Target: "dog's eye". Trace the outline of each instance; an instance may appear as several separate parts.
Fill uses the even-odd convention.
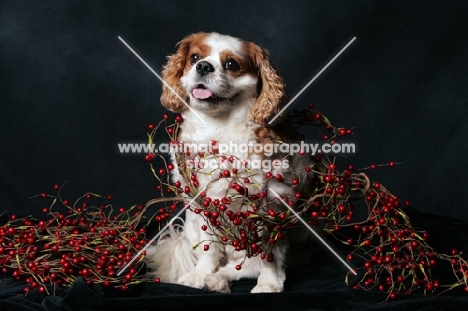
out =
[[[225,68],[228,70],[235,71],[239,70],[240,68],[239,64],[234,60],[232,59],[228,59],[225,64]]]
[[[190,62],[193,64],[199,61],[200,59],[200,55],[198,54],[192,54],[190,57]]]

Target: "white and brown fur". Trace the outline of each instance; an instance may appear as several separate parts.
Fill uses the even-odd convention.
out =
[[[162,73],[163,79],[177,94],[164,85],[160,102],[171,111],[181,113],[184,120],[181,126],[179,141],[206,143],[210,141],[244,143],[251,141],[262,143],[269,143],[288,140],[291,133],[288,126],[277,122],[273,128],[267,124],[279,112],[284,95],[284,84],[270,60],[268,52],[254,43],[216,33],[197,33],[189,36],[178,43],[177,53],[170,55]],[[287,241],[277,243],[273,251],[274,261],[270,262],[257,256],[246,259],[240,271],[234,269],[245,257],[245,251],[235,251],[233,246],[212,242],[208,251],[204,251],[202,246],[192,248],[199,243],[214,238],[200,229],[205,222],[202,216],[188,211],[185,216],[185,222],[182,231],[169,230],[164,239],[148,249],[147,261],[152,273],[163,281],[221,292],[230,292],[229,282],[243,278],[257,278],[257,284],[250,292],[282,292],[285,279],[285,256],[287,249]],[[267,190],[272,187],[279,195],[289,191],[291,179],[298,178],[304,186],[309,178],[303,168],[309,164],[307,156],[290,156],[289,161],[289,168],[272,169],[272,174],[281,173],[286,181],[282,184],[273,178],[266,183],[263,171],[259,170],[254,178],[268,194],[267,199],[272,200],[274,196]],[[218,178],[219,173],[199,174],[200,190],[207,186],[207,195],[213,199],[225,196],[231,180],[227,178]],[[201,87],[208,90],[214,95],[205,99],[196,98],[194,89]],[[241,159],[264,159],[264,155],[238,153],[233,155]],[[173,181],[183,181],[177,167],[171,176]],[[247,209],[234,201],[229,207],[235,211]],[[198,117],[180,100],[179,95],[207,124],[202,123]],[[196,68],[201,61],[207,63],[202,63],[206,70]],[[246,171],[238,171],[240,176]]]

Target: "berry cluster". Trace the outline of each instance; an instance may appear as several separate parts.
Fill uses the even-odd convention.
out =
[[[463,286],[467,292],[468,265],[457,250],[450,255],[438,254],[426,242],[428,235],[426,231],[413,227],[404,210],[409,204],[391,193],[380,183],[372,182],[364,171],[384,166],[392,168],[397,164],[393,161],[386,164],[372,164],[363,169],[357,170],[351,165],[342,170],[338,170],[335,155],[319,154],[313,158],[313,164],[305,169],[313,180],[311,195],[306,197],[296,190],[300,182],[297,178],[288,183],[290,190],[282,199],[312,225],[320,228],[352,249],[346,259],[353,264],[363,264],[357,269],[362,274],[357,282],[345,281],[354,289],[376,289],[388,293],[388,299],[396,298],[397,294],[408,294],[420,291],[424,294],[433,294],[443,287],[430,273],[437,260],[444,260],[452,265],[456,281],[447,288]],[[268,200],[265,185],[268,180],[274,179],[278,182],[285,182],[283,176],[269,172],[261,173],[229,166],[237,158],[218,154],[215,148],[209,152],[196,154],[201,159],[211,157],[228,164],[228,168],[217,171],[218,181],[225,180],[226,188],[225,197],[212,198],[199,188],[199,178],[203,173],[198,166],[186,166],[191,156],[189,152],[176,153],[176,163],[167,163],[162,155],[150,154],[145,157],[158,181],[158,189],[163,197],[171,195],[176,203],[192,198],[196,200],[188,209],[204,218],[205,222],[200,229],[207,234],[207,239],[200,242],[207,251],[211,243],[220,243],[233,246],[236,251],[245,251],[246,257],[257,256],[269,261],[274,261],[272,247],[285,237],[289,228],[298,225],[296,216],[285,208],[278,208],[278,199]],[[296,127],[314,126],[319,129],[319,138],[333,144],[339,139],[353,134],[353,129],[334,127],[327,117],[314,109],[313,104],[309,104],[308,108],[300,111],[291,111],[290,116]],[[158,125],[150,125],[149,142],[152,143],[157,131],[163,124],[172,144],[177,145],[179,125],[183,121],[181,116],[176,116],[174,123],[166,126],[169,117],[165,115]],[[156,221],[164,221],[176,207],[174,202],[159,210]],[[175,168],[176,164],[183,180],[171,183],[167,172]],[[158,170],[153,167],[157,157],[164,163]],[[241,270],[243,261],[235,268]],[[245,207],[238,212],[240,205]]]
[[[54,185],[54,194],[43,193],[37,196],[53,201],[42,209],[47,218],[43,220],[13,215],[0,228],[0,268],[2,273],[26,284],[24,290],[26,294],[32,289],[49,294],[57,285],[69,286],[76,277],[83,277],[89,285],[101,284],[127,290],[130,285],[149,280],[144,273],[144,265],[147,225],[153,221],[162,224],[177,210],[190,200],[195,201],[186,209],[204,218],[204,224],[199,228],[206,233],[207,239],[199,243],[206,252],[212,243],[230,245],[237,251],[245,251],[245,257],[260,256],[263,260],[274,261],[273,246],[283,240],[291,227],[298,226],[296,216],[284,207],[280,206],[284,203],[292,207],[311,225],[321,229],[350,248],[347,259],[360,274],[357,281],[345,279],[352,289],[377,289],[388,294],[388,299],[394,299],[399,294],[434,294],[460,287],[468,293],[468,264],[460,251],[455,249],[449,254],[439,254],[427,244],[428,232],[414,227],[404,210],[410,203],[400,199],[379,183],[371,181],[363,171],[376,169],[381,166],[394,167],[396,162],[378,165],[374,164],[359,171],[350,165],[340,171],[334,155],[321,154],[314,157],[311,166],[304,168],[314,182],[307,196],[297,190],[301,182],[298,178],[287,182],[290,190],[283,195],[281,204],[277,199],[268,199],[266,185],[269,180],[287,185],[282,175],[232,165],[243,161],[233,156],[220,155],[215,147],[207,152],[199,152],[196,156],[200,159],[214,159],[225,164],[223,169],[215,171],[212,181],[227,185],[224,196],[217,198],[208,196],[207,192],[200,188],[200,178],[207,173],[198,165],[187,165],[194,156],[188,152],[176,153],[176,163],[168,163],[163,155],[151,153],[145,156],[158,183],[157,188],[161,197],[149,201],[145,206],[139,205],[126,209],[122,207],[115,209],[111,204],[112,196],[103,197],[93,193],[87,193],[72,203],[60,196],[61,187]],[[307,125],[318,127],[320,138],[333,144],[340,138],[353,134],[352,129],[337,128],[310,104],[306,110],[290,112],[291,118],[298,127]],[[179,126],[183,121],[181,116],[176,116],[173,124],[166,125],[170,116],[165,115],[158,125],[149,125],[148,143],[152,144],[158,129],[163,125],[173,145],[177,146]],[[445,286],[432,272],[439,261],[452,267],[454,282]],[[182,177],[181,181],[170,181],[169,174],[177,167]],[[158,207],[152,216],[146,215],[148,208],[153,205]],[[158,161],[163,164],[157,169],[153,165]],[[242,269],[243,261],[234,268]]]
[[[188,207],[193,213],[198,214],[205,219],[205,224],[199,229],[206,233],[209,238],[205,242],[203,249],[208,251],[210,243],[220,243],[233,246],[236,251],[246,251],[246,257],[258,256],[269,261],[275,260],[272,250],[275,243],[284,238],[285,228],[291,226],[294,219],[290,213],[285,211],[281,212],[271,206],[271,202],[266,202],[265,180],[275,179],[279,182],[285,182],[280,174],[273,175],[270,171],[259,176],[259,172],[251,170],[246,167],[234,167],[233,162],[241,163],[242,159],[232,156],[224,156],[216,153],[216,147],[208,153],[198,153],[197,156],[202,159],[209,157],[214,158],[226,167],[218,172],[217,181],[225,180],[227,185],[225,196],[218,198],[211,198],[200,187],[199,176],[206,173],[201,173],[202,167],[202,161],[198,162],[200,166],[188,166],[192,156],[189,151],[176,154],[177,166],[184,180],[171,182],[167,173],[175,168],[174,163],[167,163],[165,158],[161,155],[152,153],[146,156],[146,160],[150,163],[151,169],[158,182],[157,188],[163,198],[172,192],[175,201],[158,210],[155,220],[160,221],[167,219],[168,215],[177,208],[176,203],[180,201],[186,201],[196,197],[195,203]],[[171,139],[171,144],[177,145],[176,139],[182,117],[176,116],[174,123],[165,128]],[[296,200],[301,197],[300,193],[293,191],[300,181],[293,179],[291,192],[283,199],[293,207]],[[161,125],[168,120],[168,116],[164,115],[163,120],[157,125],[148,125],[151,132],[148,136],[151,144]],[[160,159],[163,163],[163,167],[155,169],[153,164],[156,159]],[[234,206],[245,206],[249,208],[241,210]],[[241,270],[243,261],[236,268]],[[213,140],[210,145],[217,145]]]
[[[37,289],[41,293],[51,294],[57,285],[70,286],[76,277],[83,277],[89,285],[96,284],[117,287],[124,291],[132,284],[140,283],[145,280],[145,275],[140,273],[144,265],[144,251],[137,260],[118,276],[119,270],[127,264],[146,245],[146,227],[139,225],[146,207],[141,205],[132,207],[128,210],[122,207],[115,210],[110,203],[112,196],[102,197],[96,194],[88,193],[81,197],[72,204],[60,196],[60,187],[54,184],[54,194],[43,193],[38,196],[48,200],[49,207],[43,207],[43,212],[47,215],[47,219],[39,220],[32,217],[18,217],[12,213],[7,222],[0,227],[0,269],[3,274],[10,275],[17,281],[25,282],[24,292],[27,294],[31,289]],[[96,205],[90,203],[97,200],[103,203]]]
[[[320,227],[326,232],[345,244],[352,247],[352,251],[348,254],[347,259],[351,264],[358,264],[357,270],[362,272],[357,282],[349,282],[347,276],[346,281],[354,289],[376,289],[388,293],[388,299],[395,299],[398,294],[408,295],[414,292],[421,292],[426,295],[436,293],[442,286],[432,272],[438,260],[443,260],[451,263],[458,281],[449,287],[463,286],[467,292],[467,277],[466,262],[460,255],[458,251],[454,250],[451,256],[439,254],[427,244],[428,232],[414,227],[403,209],[409,205],[408,201],[403,202],[396,196],[392,194],[380,183],[370,181],[364,173],[354,173],[351,166],[341,172],[337,171],[333,163],[328,165],[328,169],[317,172],[320,181],[314,195],[309,201],[310,205],[305,205],[303,211],[308,213],[310,223]],[[361,204],[360,208],[366,208],[366,217],[355,219],[356,204]]]

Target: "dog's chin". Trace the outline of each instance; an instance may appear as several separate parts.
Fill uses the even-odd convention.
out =
[[[192,96],[190,98],[190,104],[194,109],[204,113],[210,114],[217,113],[225,111],[232,109],[232,104],[235,100],[239,94],[235,94],[234,96],[228,98],[218,97],[218,96],[202,99],[196,98]]]

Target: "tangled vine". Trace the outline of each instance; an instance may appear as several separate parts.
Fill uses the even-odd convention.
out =
[[[362,266],[356,269],[360,272],[359,280],[351,282],[348,274],[344,280],[351,288],[369,290],[375,288],[388,294],[387,299],[395,299],[398,294],[408,295],[412,293],[437,294],[460,286],[468,293],[468,271],[467,262],[458,250],[453,249],[451,254],[438,254],[426,241],[429,235],[425,230],[413,227],[409,218],[404,211],[409,202],[403,201],[378,182],[371,181],[364,170],[373,170],[381,166],[393,167],[399,163],[374,164],[362,169],[356,169],[351,165],[339,171],[336,155],[322,153],[313,157],[312,164],[304,169],[313,177],[312,193],[306,197],[296,190],[301,181],[295,178],[289,183],[290,191],[281,198],[310,224],[323,230],[328,234],[349,247],[348,261],[352,263],[363,262]],[[279,182],[284,182],[283,176],[267,171],[258,179],[259,172],[245,166],[241,169],[233,165],[237,159],[232,156],[219,154],[215,142],[210,142],[211,148],[194,155],[188,150],[176,153],[176,163],[169,163],[162,154],[149,153],[146,157],[159,184],[158,188],[164,198],[169,192],[182,201],[196,197],[195,204],[187,208],[205,219],[205,224],[199,229],[206,232],[208,238],[198,245],[205,243],[204,250],[209,250],[209,243],[220,243],[233,246],[236,251],[245,251],[246,257],[259,256],[264,260],[273,261],[272,247],[287,234],[289,228],[297,225],[297,217],[287,209],[281,210],[272,207],[274,202],[267,200],[265,185],[268,180],[275,179]],[[291,111],[290,116],[296,127],[313,126],[318,128],[321,139],[332,144],[342,138],[353,134],[353,129],[336,127],[321,113],[315,110],[312,103],[302,111]],[[203,162],[213,158],[224,164],[223,169],[212,171],[219,176],[214,181],[226,179],[226,196],[219,198],[210,198],[205,191],[200,190],[198,176],[207,172],[203,170]],[[149,143],[153,144],[156,133],[163,126],[170,139],[170,144],[176,148],[184,145],[177,139],[182,117],[177,115],[171,124],[168,115],[164,115],[162,120],[156,125],[150,124]],[[439,259],[451,263],[455,280],[453,284],[443,285],[431,274],[431,270]],[[174,205],[159,210],[156,220],[161,221],[169,217]],[[170,181],[168,172],[178,168],[183,180],[179,181]],[[356,217],[357,209],[365,209],[365,217]],[[158,159],[164,164],[159,169],[154,166]],[[231,207],[231,205],[248,207],[241,210]],[[235,268],[241,270],[243,261]],[[195,162],[202,165],[187,165]],[[300,155],[306,156],[304,152],[299,151]]]
[[[146,228],[148,223],[142,224],[146,206],[137,205],[127,209],[123,207],[116,209],[111,205],[112,195],[104,196],[88,192],[73,203],[60,195],[61,186],[55,184],[53,194],[43,193],[36,196],[52,202],[42,210],[46,216],[44,220],[31,217],[19,217],[15,214],[10,214],[7,222],[0,227],[0,270],[5,275],[9,275],[17,281],[26,283],[24,289],[25,294],[34,289],[45,294],[53,294],[58,286],[70,286],[77,277],[83,277],[88,285],[99,284],[108,287],[116,287],[125,292],[129,286],[147,280],[145,273],[145,255],[144,251],[123,273],[118,273],[146,244]]]
[[[286,182],[281,174],[251,169],[236,157],[220,154],[215,142],[210,142],[211,148],[193,155],[187,150],[176,153],[175,163],[169,163],[163,154],[148,153],[145,158],[158,182],[157,188],[161,197],[151,200],[147,204],[115,209],[111,203],[112,197],[88,193],[71,203],[60,195],[61,186],[54,185],[54,194],[41,193],[37,196],[53,201],[42,210],[47,217],[43,220],[11,214],[8,221],[0,227],[0,268],[2,273],[26,284],[24,288],[25,295],[33,288],[45,294],[53,294],[57,286],[70,286],[76,277],[83,277],[89,285],[100,284],[126,291],[129,286],[149,280],[145,273],[145,251],[141,252],[147,242],[146,231],[149,224],[153,222],[161,224],[169,220],[176,210],[184,208],[203,217],[206,223],[199,229],[206,232],[207,239],[196,246],[208,250],[211,243],[230,245],[237,251],[245,251],[245,257],[260,256],[263,260],[274,261],[273,246],[285,237],[291,227],[298,226],[297,218],[290,210],[273,208],[277,199],[268,199],[265,186],[269,180]],[[356,268],[360,273],[357,281],[350,281],[349,274],[344,279],[352,289],[375,289],[387,293],[387,299],[394,299],[400,294],[421,293],[425,295],[438,294],[459,287],[468,293],[468,266],[460,251],[453,249],[451,254],[439,254],[426,242],[428,234],[425,230],[413,227],[404,210],[409,203],[394,195],[380,183],[372,181],[364,171],[382,166],[395,167],[395,162],[379,165],[374,164],[360,170],[350,165],[340,171],[335,155],[321,154],[314,156],[310,166],[304,168],[313,181],[308,196],[298,191],[301,179],[288,180],[289,191],[281,198],[311,225],[321,229],[348,247],[347,261],[361,266]],[[317,128],[321,139],[332,144],[341,138],[354,134],[352,129],[336,127],[310,104],[305,110],[289,112],[291,119],[297,127],[312,126]],[[211,199],[200,187],[199,178],[208,171],[202,169],[204,161],[213,159],[223,164],[223,169],[211,171],[213,182],[223,181],[226,186],[225,196]],[[171,124],[168,114],[157,125],[149,124],[148,142],[153,145],[157,131],[163,128],[170,138],[170,145],[176,148],[184,144],[177,139],[182,118],[179,114]],[[453,284],[441,284],[431,271],[439,260],[451,264],[454,277]],[[182,180],[171,180],[169,172],[178,168]],[[157,206],[154,215],[149,215],[148,209]],[[235,269],[243,269],[241,261]],[[184,206],[190,199],[194,204]],[[304,152],[299,151],[299,156],[307,156]]]

